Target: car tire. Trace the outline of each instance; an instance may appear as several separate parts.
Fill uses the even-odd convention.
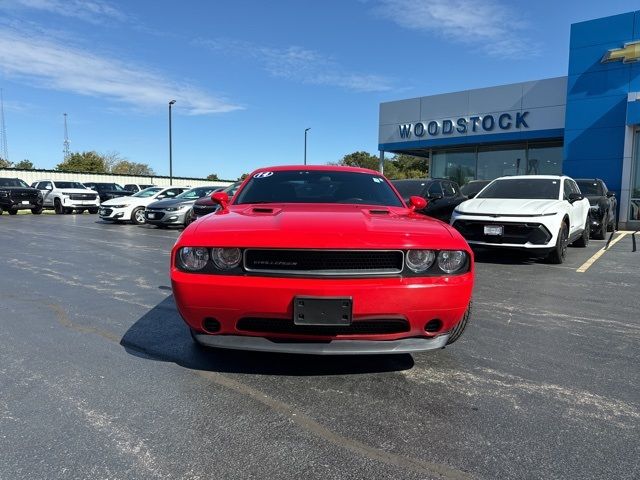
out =
[[[146,223],[146,221],[144,217],[144,212],[145,208],[143,207],[136,207],[132,212],[131,219],[132,223],[136,224],[137,225],[141,225]]]
[[[73,208],[64,208],[63,210],[65,215],[69,215],[73,213]]]
[[[59,199],[55,199],[54,202],[54,210],[56,214],[63,214],[65,213],[64,209],[65,210],[62,206],[62,204]]]
[[[563,221],[559,230],[556,245],[547,257],[548,263],[557,264],[562,264],[565,259],[568,246],[568,228],[565,222]]]
[[[197,217],[188,213],[185,217],[185,225],[184,223],[185,228],[189,226],[190,224],[194,222]]]
[[[18,212],[18,210],[16,209],[9,209],[8,212],[10,215],[16,215]]]
[[[472,303],[470,302],[462,318],[458,323],[453,329],[450,334],[449,338],[447,341],[446,345],[449,345],[453,343],[458,340],[466,328],[469,322],[470,318]]]
[[[2,207],[1,209],[0,207],[0,215],[2,215],[3,211]]]
[[[97,214],[99,209],[97,208],[89,208],[88,211],[91,214]]]
[[[588,215],[587,217],[586,223],[582,234],[577,240],[573,242],[573,245],[580,248],[584,248],[588,246],[590,235],[590,219]],[[604,223],[602,228],[604,229]]]
[[[32,214],[37,215],[42,214],[43,210],[43,208],[41,205],[40,207],[32,208],[31,210]]]

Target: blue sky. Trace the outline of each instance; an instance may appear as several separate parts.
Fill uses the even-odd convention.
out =
[[[72,151],[116,152],[132,161],[147,163],[159,174],[168,174],[168,100],[176,99],[173,117],[173,173],[177,176],[201,177],[213,173],[230,180],[263,165],[303,163],[304,129],[309,126],[307,163],[323,165],[358,149],[376,153],[379,102],[563,75],[567,72],[570,23],[636,10],[638,1],[392,0],[155,1],[149,0],[0,0],[0,86],[3,90],[9,159],[15,162],[28,158],[39,168],[53,168],[62,161],[63,113],[67,112]]]

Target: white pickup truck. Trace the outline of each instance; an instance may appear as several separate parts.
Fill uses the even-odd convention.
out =
[[[494,180],[485,187],[473,198],[458,205],[452,214],[451,223],[465,238],[470,245],[489,247],[522,249],[545,254],[551,263],[562,263],[566,257],[567,247],[571,243],[579,247],[586,247],[589,241],[590,229],[589,213],[590,209],[589,201],[585,198],[574,180],[566,176],[527,175],[521,176],[502,177]]]

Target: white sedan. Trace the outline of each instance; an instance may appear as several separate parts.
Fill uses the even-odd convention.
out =
[[[469,244],[486,247],[515,248],[546,254],[551,263],[562,263],[566,257],[567,246],[571,243],[582,248],[588,244],[590,231],[589,212],[589,201],[583,196],[574,180],[565,176],[528,175],[524,176],[501,177],[493,181],[480,191],[477,196],[458,205],[452,214],[451,223],[465,238]]]
[[[190,189],[186,187],[171,187],[151,187],[140,191],[131,196],[121,197],[115,198],[104,202],[100,205],[99,214],[101,219],[109,221],[130,221],[136,224],[145,224],[145,209],[149,204],[162,199],[173,198],[185,191]]]

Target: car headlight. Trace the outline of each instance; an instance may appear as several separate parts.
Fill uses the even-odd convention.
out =
[[[0,191],[0,197],[7,197],[9,196],[9,192],[7,191]]]
[[[183,206],[173,207],[168,207],[163,210],[167,211],[179,211],[184,210],[190,207],[189,205],[181,205]]]
[[[207,248],[199,247],[184,247],[179,250],[178,255],[181,264],[186,270],[193,271],[201,270],[206,266],[209,259],[209,251]]]
[[[431,250],[408,250],[405,259],[406,264],[408,268],[412,271],[416,273],[420,273],[425,271],[429,269],[433,264],[436,257],[435,252]]]
[[[61,192],[62,195],[67,196],[69,196],[73,194],[69,192],[68,192]]]
[[[106,207],[114,209],[118,209],[125,208],[129,205],[123,204],[121,205],[106,205]]]
[[[467,253],[459,250],[444,250],[439,252],[437,261],[439,269],[448,274],[455,273],[459,271],[466,265]]]
[[[225,270],[229,270],[239,266],[242,260],[242,254],[239,248],[213,248],[211,254],[213,262],[218,269]]]

